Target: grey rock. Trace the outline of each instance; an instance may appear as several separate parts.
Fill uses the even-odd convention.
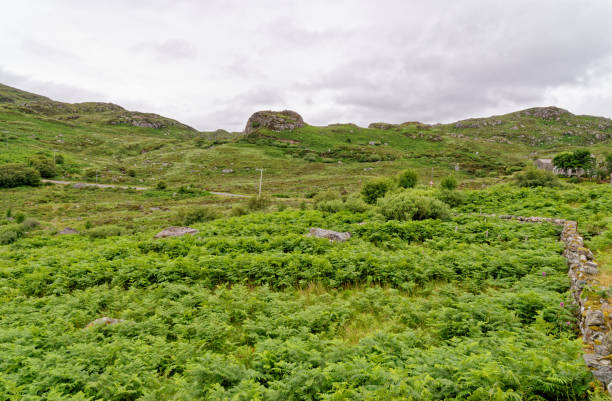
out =
[[[87,324],[86,328],[94,327],[95,326],[112,325],[124,322],[126,321],[122,319],[118,319],[107,317],[106,316],[101,318],[96,319],[88,324]]]
[[[351,234],[348,232],[338,232],[330,230],[318,228],[310,228],[308,235],[313,237],[330,239],[330,241],[343,242],[351,238]]]
[[[587,327],[590,326],[601,326],[605,325],[605,318],[603,312],[600,310],[588,310],[585,319],[585,324]]]
[[[223,169],[222,172],[224,174],[232,173],[235,171],[232,169]]]
[[[57,234],[62,235],[69,235],[78,234],[78,231],[70,227],[66,227],[61,231]]]
[[[305,124],[301,116],[296,112],[288,110],[282,111],[259,111],[255,113],[248,119],[244,132],[248,134],[260,128],[266,128],[270,130],[280,132],[280,131],[291,130],[303,127]]]
[[[154,238],[158,238],[175,237],[186,235],[186,234],[193,235],[199,232],[199,230],[188,227],[181,227],[173,226],[165,229],[154,236]]]

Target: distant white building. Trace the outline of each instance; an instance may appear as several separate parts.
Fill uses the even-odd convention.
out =
[[[584,169],[581,168],[577,169],[563,169],[555,167],[552,162],[552,159],[537,159],[533,161],[536,168],[545,170],[550,171],[557,175],[574,176],[583,176],[585,173]]]

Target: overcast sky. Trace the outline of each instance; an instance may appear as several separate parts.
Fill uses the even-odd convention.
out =
[[[500,114],[532,106],[557,105],[575,113],[612,116],[612,0],[493,1],[434,1],[362,1],[308,0],[304,1],[158,0],[52,1],[0,0],[0,82],[67,102],[96,101],[112,102],[133,110],[158,113],[181,121],[201,130],[242,130],[249,115],[258,110],[292,109],[300,113],[308,123],[318,125],[348,121],[363,125],[376,121],[399,123],[404,121],[449,122],[464,118]]]

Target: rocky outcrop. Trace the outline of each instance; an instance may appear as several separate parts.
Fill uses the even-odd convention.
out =
[[[303,127],[305,124],[301,116],[296,112],[288,110],[282,111],[259,111],[253,114],[248,120],[244,131],[247,135],[258,129],[263,128],[278,132],[287,130],[291,130]]]
[[[398,126],[400,125],[381,122],[373,122],[375,123],[370,123],[367,128],[373,129],[377,129],[388,130],[396,128],[400,127]]]
[[[177,236],[191,235],[198,234],[199,230],[188,227],[181,227],[173,226],[165,229],[154,236],[154,238],[179,237]]]
[[[351,238],[351,234],[348,232],[338,232],[330,230],[318,228],[310,228],[308,236],[320,238],[324,238],[328,239],[333,242],[343,242]]]
[[[552,106],[547,107],[541,107],[531,108],[523,111],[522,114],[527,116],[531,116],[541,118],[546,120],[550,120],[559,118],[560,116],[565,114],[572,115],[570,112],[564,109]]]

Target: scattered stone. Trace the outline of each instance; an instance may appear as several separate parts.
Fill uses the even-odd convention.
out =
[[[235,171],[232,169],[223,169],[222,172],[224,174],[232,173]]]
[[[124,322],[126,321],[122,319],[118,319],[107,317],[106,316],[101,318],[96,319],[88,324],[87,324],[86,328],[88,328],[96,326],[108,325],[112,325]]]
[[[198,234],[199,230],[188,227],[181,227],[173,226],[165,229],[154,236],[154,238],[159,238],[174,237],[183,236],[187,234],[191,235]]]
[[[351,238],[351,234],[348,232],[338,232],[330,230],[318,228],[310,228],[308,236],[320,238],[325,238],[331,241],[343,242]]]
[[[78,231],[70,227],[66,227],[61,231],[57,234],[62,235],[69,235],[78,234]]]
[[[73,188],[79,189],[86,188],[87,186],[86,184],[80,183],[75,183],[73,186]]]

